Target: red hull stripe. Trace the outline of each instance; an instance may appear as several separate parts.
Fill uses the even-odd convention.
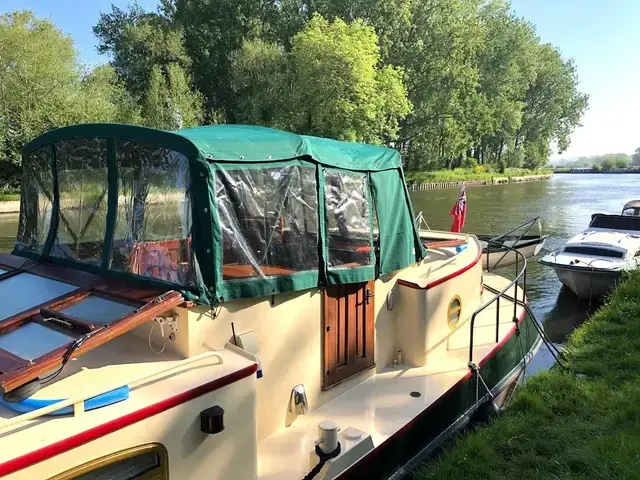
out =
[[[397,431],[359,461],[351,466],[338,477],[340,479],[351,479],[350,470],[357,465],[365,463],[383,452],[385,447],[391,443],[397,438],[414,428],[415,424],[431,412],[437,406],[443,402],[447,401],[448,397],[462,384],[468,382],[472,375],[471,369],[466,374],[438,399]],[[514,334],[516,330],[515,323],[507,334],[477,365],[480,367],[485,364],[499,351]],[[523,307],[518,317],[518,327],[520,326],[525,317],[526,311]],[[535,321],[535,319],[530,320]]]
[[[0,476],[4,476],[38,463],[109,434],[163,412],[172,408],[236,382],[253,374],[257,369],[256,363],[235,372],[164,400],[72,436],[10,460],[0,464]]]
[[[458,270],[453,272],[448,275],[438,279],[428,284],[424,287],[421,287],[415,283],[400,279],[398,281],[399,284],[415,289],[423,290],[427,290],[435,287],[464,273],[472,268],[477,265],[480,260],[482,255],[482,251],[480,249],[477,257],[470,263]]]

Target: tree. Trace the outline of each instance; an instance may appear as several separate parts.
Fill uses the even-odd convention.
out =
[[[147,90],[142,103],[142,123],[148,126],[161,129],[174,130],[195,126],[201,122],[202,116],[202,103],[198,94],[190,90],[186,74],[177,64],[170,64],[164,70],[158,65],[154,66],[151,72]]]
[[[294,36],[290,60],[292,83],[291,95],[287,99],[288,112],[284,123],[296,132],[346,140],[373,143],[385,143],[395,139],[399,126],[399,120],[408,114],[411,108],[403,81],[403,72],[400,68],[389,66],[380,67],[380,53],[374,29],[358,19],[349,25],[339,19],[329,22],[317,14],[302,32]]]
[[[289,84],[286,55],[281,47],[276,44],[258,40],[244,41],[242,48],[233,54],[231,68],[231,85],[233,93],[237,99],[234,106],[233,115],[238,123],[278,126],[284,114],[285,108],[285,97]]]
[[[630,166],[630,162],[627,156],[623,157],[621,157],[617,158],[614,162],[615,167],[617,168],[624,169],[629,167]]]
[[[50,21],[37,19],[31,11],[15,11],[0,16],[0,178],[10,184],[16,184],[19,171],[21,147],[35,137],[50,129],[79,122],[112,121],[136,121],[135,109],[128,100],[128,96],[117,80],[112,70],[100,67],[86,74],[79,63],[71,38],[65,35]]]
[[[631,164],[634,166],[640,166],[640,147],[638,147],[635,151],[631,158]]]
[[[535,81],[531,83],[524,98],[524,108],[522,126],[518,132],[515,142],[525,148],[526,155],[525,166],[531,168],[546,163],[549,153],[549,145],[554,142],[560,154],[569,147],[571,133],[580,124],[580,120],[588,105],[588,96],[579,92],[577,88],[578,80],[575,66],[572,61],[565,61],[557,49],[545,44],[538,47],[536,52],[537,68]]]
[[[605,158],[600,165],[601,165],[601,169],[607,171],[613,169],[615,166],[615,162],[613,159],[609,158]]]
[[[182,30],[164,14],[146,12],[135,2],[127,11],[112,5],[111,13],[102,13],[93,31],[99,41],[98,52],[112,55],[111,64],[129,93],[139,100],[145,96],[150,84],[152,73],[156,67],[160,67],[165,77],[170,67],[177,66],[186,73],[190,69],[191,61],[185,50]],[[165,2],[164,7],[170,12],[170,4]]]
[[[73,103],[75,110],[72,114],[72,123],[109,122],[132,124],[140,123],[140,108],[133,97],[129,93],[119,79],[114,69],[108,65],[100,65],[83,77],[76,94],[78,100]]]
[[[236,98],[231,87],[231,64],[234,53],[241,48],[245,40],[252,40],[269,34],[270,26],[269,22],[273,17],[276,1],[261,0],[174,0],[171,14],[174,26],[182,31],[184,36],[184,48],[191,61],[191,74],[196,86],[203,96],[205,107],[205,118],[210,120],[214,118],[223,118],[230,122],[235,122],[234,114]]]

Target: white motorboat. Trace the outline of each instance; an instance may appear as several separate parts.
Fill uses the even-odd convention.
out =
[[[540,263],[550,266],[554,269],[560,281],[580,298],[586,298],[602,295],[616,286],[622,273],[637,268],[640,257],[640,217],[627,214],[617,215],[594,214],[589,226],[585,231],[569,240],[560,251],[552,252],[541,259]]]

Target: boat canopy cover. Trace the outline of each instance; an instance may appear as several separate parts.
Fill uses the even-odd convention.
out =
[[[178,286],[186,297],[199,303],[216,304],[230,299],[260,296],[343,283],[367,281],[405,267],[425,256],[415,227],[399,153],[394,149],[293,134],[263,127],[227,125],[201,127],[173,132],[116,124],[89,124],[60,128],[46,133],[24,146],[20,222],[14,254],[115,277],[142,279],[163,285]]]

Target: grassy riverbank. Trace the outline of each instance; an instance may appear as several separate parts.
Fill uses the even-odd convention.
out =
[[[567,370],[556,369],[533,376],[518,392],[504,416],[490,426],[481,428],[449,444],[440,458],[425,464],[414,476],[415,480],[494,479],[635,479],[640,478],[640,361],[640,272],[635,271],[613,294],[605,306],[571,335],[565,353]]]
[[[515,168],[507,168],[504,173],[500,173],[487,171],[485,166],[477,166],[473,168],[457,168],[453,170],[444,170],[428,172],[410,172],[406,173],[407,182],[412,183],[449,182],[462,181],[485,180],[491,180],[497,177],[518,177],[530,175],[542,175],[554,173],[552,169],[542,169],[534,170]]]
[[[5,201],[15,201],[20,200],[20,197],[19,190],[15,189],[1,189],[0,187],[0,202]]]

